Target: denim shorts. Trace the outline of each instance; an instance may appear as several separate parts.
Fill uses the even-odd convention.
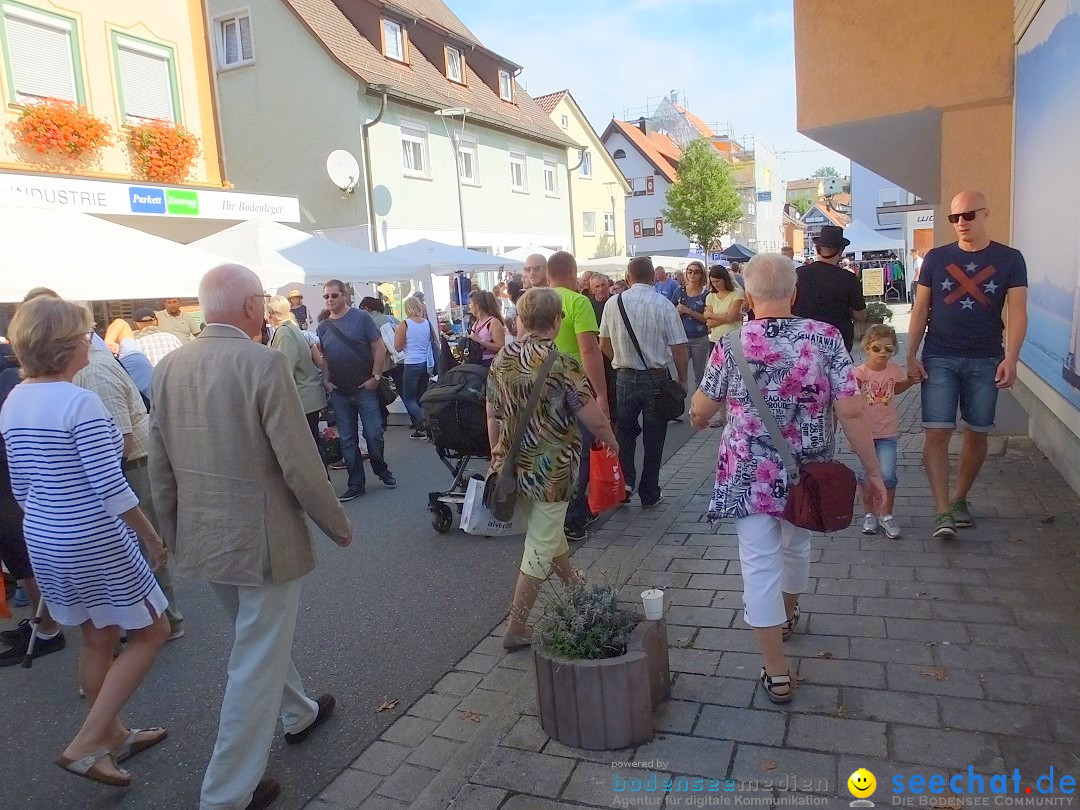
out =
[[[996,371],[1002,357],[976,358],[933,355],[922,359],[928,376],[921,386],[922,424],[924,428],[955,429],[958,405],[963,420],[972,431],[988,432],[994,425],[998,389],[995,382]]]
[[[897,472],[898,454],[896,438],[874,439],[875,449],[885,486],[889,489],[894,489],[898,482]],[[857,477],[860,484],[864,479],[864,472],[860,470]]]

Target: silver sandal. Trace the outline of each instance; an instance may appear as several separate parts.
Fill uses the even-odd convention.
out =
[[[769,700],[774,703],[779,704],[790,702],[792,698],[793,685],[790,673],[784,675],[772,676],[768,675],[764,667],[762,667],[759,680],[765,689]],[[778,693],[773,690],[777,687],[786,687],[788,691],[785,693]]]
[[[791,618],[784,622],[782,626],[782,641],[788,641],[792,635],[799,621],[800,613],[798,603],[796,602]]]

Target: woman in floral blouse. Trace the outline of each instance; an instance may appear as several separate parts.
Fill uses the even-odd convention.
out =
[[[791,700],[791,681],[782,645],[799,621],[798,596],[809,585],[810,532],[782,520],[789,488],[782,460],[750,398],[730,349],[730,341],[741,340],[750,368],[798,464],[831,459],[834,449],[834,415],[838,418],[852,448],[867,470],[867,489],[883,502],[885,490],[851,360],[838,330],[829,324],[792,316],[796,277],[793,262],[780,254],[758,254],[746,268],[746,297],[757,318],[717,342],[700,388],[693,398],[690,414],[693,425],[701,429],[726,404],[728,421],[721,437],[716,483],[709,509],[709,519],[734,519],[739,539],[740,562],[744,586],[745,621],[752,627],[764,660],[760,678],[770,700],[777,703]]]
[[[577,359],[560,353],[546,377],[543,392],[523,434],[516,467],[519,512],[527,522],[524,552],[504,640],[506,650],[529,646],[531,637],[525,623],[541,586],[553,568],[564,582],[575,585],[578,580],[570,565],[564,526],[566,511],[576,483],[582,450],[579,420],[616,456],[619,449],[607,418],[596,403],[594,392]],[[561,297],[552,289],[538,288],[525,292],[518,301],[518,340],[501,350],[490,367],[487,392],[487,417],[492,471],[500,471],[540,369],[555,347],[554,338],[559,331],[563,316]]]

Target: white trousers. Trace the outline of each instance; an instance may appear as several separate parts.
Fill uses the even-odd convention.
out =
[[[735,525],[739,540],[739,551],[744,590],[745,622],[752,627],[771,627],[782,624],[787,620],[782,593],[797,594],[804,592],[808,586],[811,542],[811,532],[769,515],[757,514],[735,520]]]
[[[211,584],[236,630],[228,667],[228,677],[221,708],[217,741],[202,784],[200,810],[245,810],[257,785],[264,775],[279,713],[286,733],[301,731],[315,721],[319,705],[307,697],[291,656],[302,581],[297,579],[284,583],[270,583],[256,587]]]

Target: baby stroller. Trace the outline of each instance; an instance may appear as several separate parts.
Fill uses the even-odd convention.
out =
[[[452,367],[441,375],[436,384],[428,389],[421,399],[425,419],[438,455],[454,477],[448,490],[431,492],[428,496],[433,528],[440,533],[448,532],[453,526],[455,510],[459,515],[463,507],[468,481],[467,467],[474,458],[490,458],[485,407],[487,368],[480,365],[465,364]]]

